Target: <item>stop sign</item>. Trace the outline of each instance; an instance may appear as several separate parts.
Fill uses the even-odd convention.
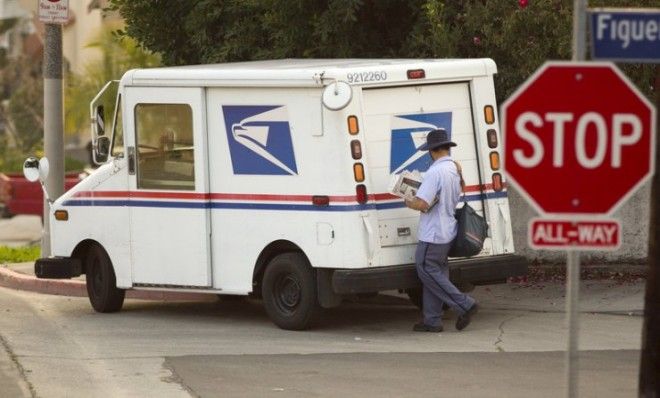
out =
[[[518,188],[526,199],[543,214],[569,214],[600,215],[610,213],[640,186],[653,172],[654,130],[654,108],[612,63],[591,63],[549,62],[544,65],[517,90],[503,105],[504,168],[510,181]]]

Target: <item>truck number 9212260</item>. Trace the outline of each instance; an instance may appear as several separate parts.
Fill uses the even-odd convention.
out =
[[[371,72],[364,72],[348,73],[347,76],[348,83],[355,83],[375,81],[383,81],[387,80],[387,71],[373,71]]]

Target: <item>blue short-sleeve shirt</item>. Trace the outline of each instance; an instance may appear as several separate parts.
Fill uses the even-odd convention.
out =
[[[418,239],[424,242],[438,244],[444,244],[453,241],[457,233],[457,222],[455,216],[455,210],[461,195],[460,177],[455,164],[449,155],[436,160],[429,168],[425,174],[416,196],[430,205],[437,196],[438,201],[427,213],[421,213],[418,232]]]

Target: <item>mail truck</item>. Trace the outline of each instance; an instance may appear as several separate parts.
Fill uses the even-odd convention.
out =
[[[451,278],[461,287],[503,282],[509,277],[527,273],[524,258],[515,255],[506,182],[501,169],[502,147],[493,81],[497,66],[491,59],[363,59],[303,60],[266,61],[130,70],[118,82],[110,82],[90,105],[95,156],[101,167],[51,204],[51,257],[38,260],[35,273],[41,278],[70,278],[85,274],[90,301],[95,311],[110,312],[121,310],[126,289],[183,291],[225,295],[250,295],[262,298],[268,315],[281,329],[309,328],[321,308],[337,307],[346,296],[390,290],[407,291],[418,302],[420,283],[415,272],[414,259],[419,214],[405,207],[401,199],[387,192],[392,177],[406,170],[424,172],[430,164],[430,154],[418,150],[429,130],[444,127],[457,144],[451,155],[462,165],[466,186],[464,200],[487,219],[490,231],[482,252],[476,257],[451,259]]]

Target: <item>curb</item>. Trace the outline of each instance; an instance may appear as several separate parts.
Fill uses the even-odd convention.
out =
[[[86,282],[77,280],[59,280],[39,279],[33,276],[20,273],[4,267],[0,267],[0,286],[16,290],[28,291],[45,294],[75,297],[87,297]],[[217,301],[216,295],[203,293],[175,292],[164,291],[134,290],[130,289],[126,291],[126,298],[131,299],[169,301]]]

